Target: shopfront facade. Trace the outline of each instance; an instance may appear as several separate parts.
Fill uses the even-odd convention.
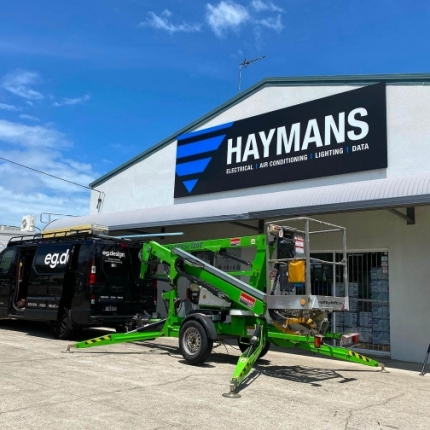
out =
[[[397,359],[419,362],[425,353],[430,337],[426,332],[426,311],[430,304],[430,267],[427,263],[430,239],[430,94],[428,75],[381,76],[293,78],[266,79],[94,182],[89,215],[80,219],[55,220],[48,228],[58,228],[76,223],[95,222],[108,225],[112,232],[183,231],[185,241],[256,234],[267,220],[305,215],[346,227],[351,305],[350,311],[336,317],[333,323],[342,331],[359,331],[362,348]],[[340,248],[329,236],[321,235],[312,245],[312,254],[338,260]],[[316,289],[327,292],[336,274],[322,266],[313,268],[313,282]],[[101,191],[103,196],[99,215],[96,208]]]

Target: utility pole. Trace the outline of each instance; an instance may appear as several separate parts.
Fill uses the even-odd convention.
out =
[[[243,68],[247,68],[251,63],[261,60],[265,58],[265,55],[264,55],[257,58],[251,60],[247,60],[245,57],[244,59],[239,65],[239,70],[238,89],[239,94],[241,90],[241,72]]]

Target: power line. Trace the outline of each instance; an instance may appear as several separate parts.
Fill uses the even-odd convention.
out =
[[[71,184],[79,186],[86,189],[93,190],[99,193],[99,196],[97,206],[98,210],[103,199],[102,198],[105,194],[105,193],[96,189],[65,179],[45,172],[13,161],[2,157],[0,157],[0,160],[6,161],[21,167],[31,170],[35,172],[40,173],[53,178],[58,179]]]

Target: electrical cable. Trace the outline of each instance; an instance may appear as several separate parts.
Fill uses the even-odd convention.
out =
[[[103,199],[102,196],[105,196],[105,193],[94,188],[89,187],[57,176],[53,175],[37,169],[21,164],[5,158],[0,156],[0,160],[6,161],[21,167],[31,170],[35,172],[40,173],[53,178],[58,179],[71,184],[79,186],[86,189],[93,190],[99,193],[99,196],[97,206],[98,210]]]

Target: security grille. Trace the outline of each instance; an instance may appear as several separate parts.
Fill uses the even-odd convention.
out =
[[[348,260],[349,294],[350,300],[349,311],[333,313],[331,317],[331,329],[338,332],[349,333],[359,333],[359,343],[358,348],[367,350],[378,351],[389,354],[390,350],[390,321],[388,252],[362,252],[358,253],[348,253]],[[337,268],[334,277],[330,266],[318,265],[312,265],[312,294],[344,296],[345,294],[341,270]],[[335,258],[338,262],[342,258],[341,254],[320,253],[311,255],[329,261]]]

